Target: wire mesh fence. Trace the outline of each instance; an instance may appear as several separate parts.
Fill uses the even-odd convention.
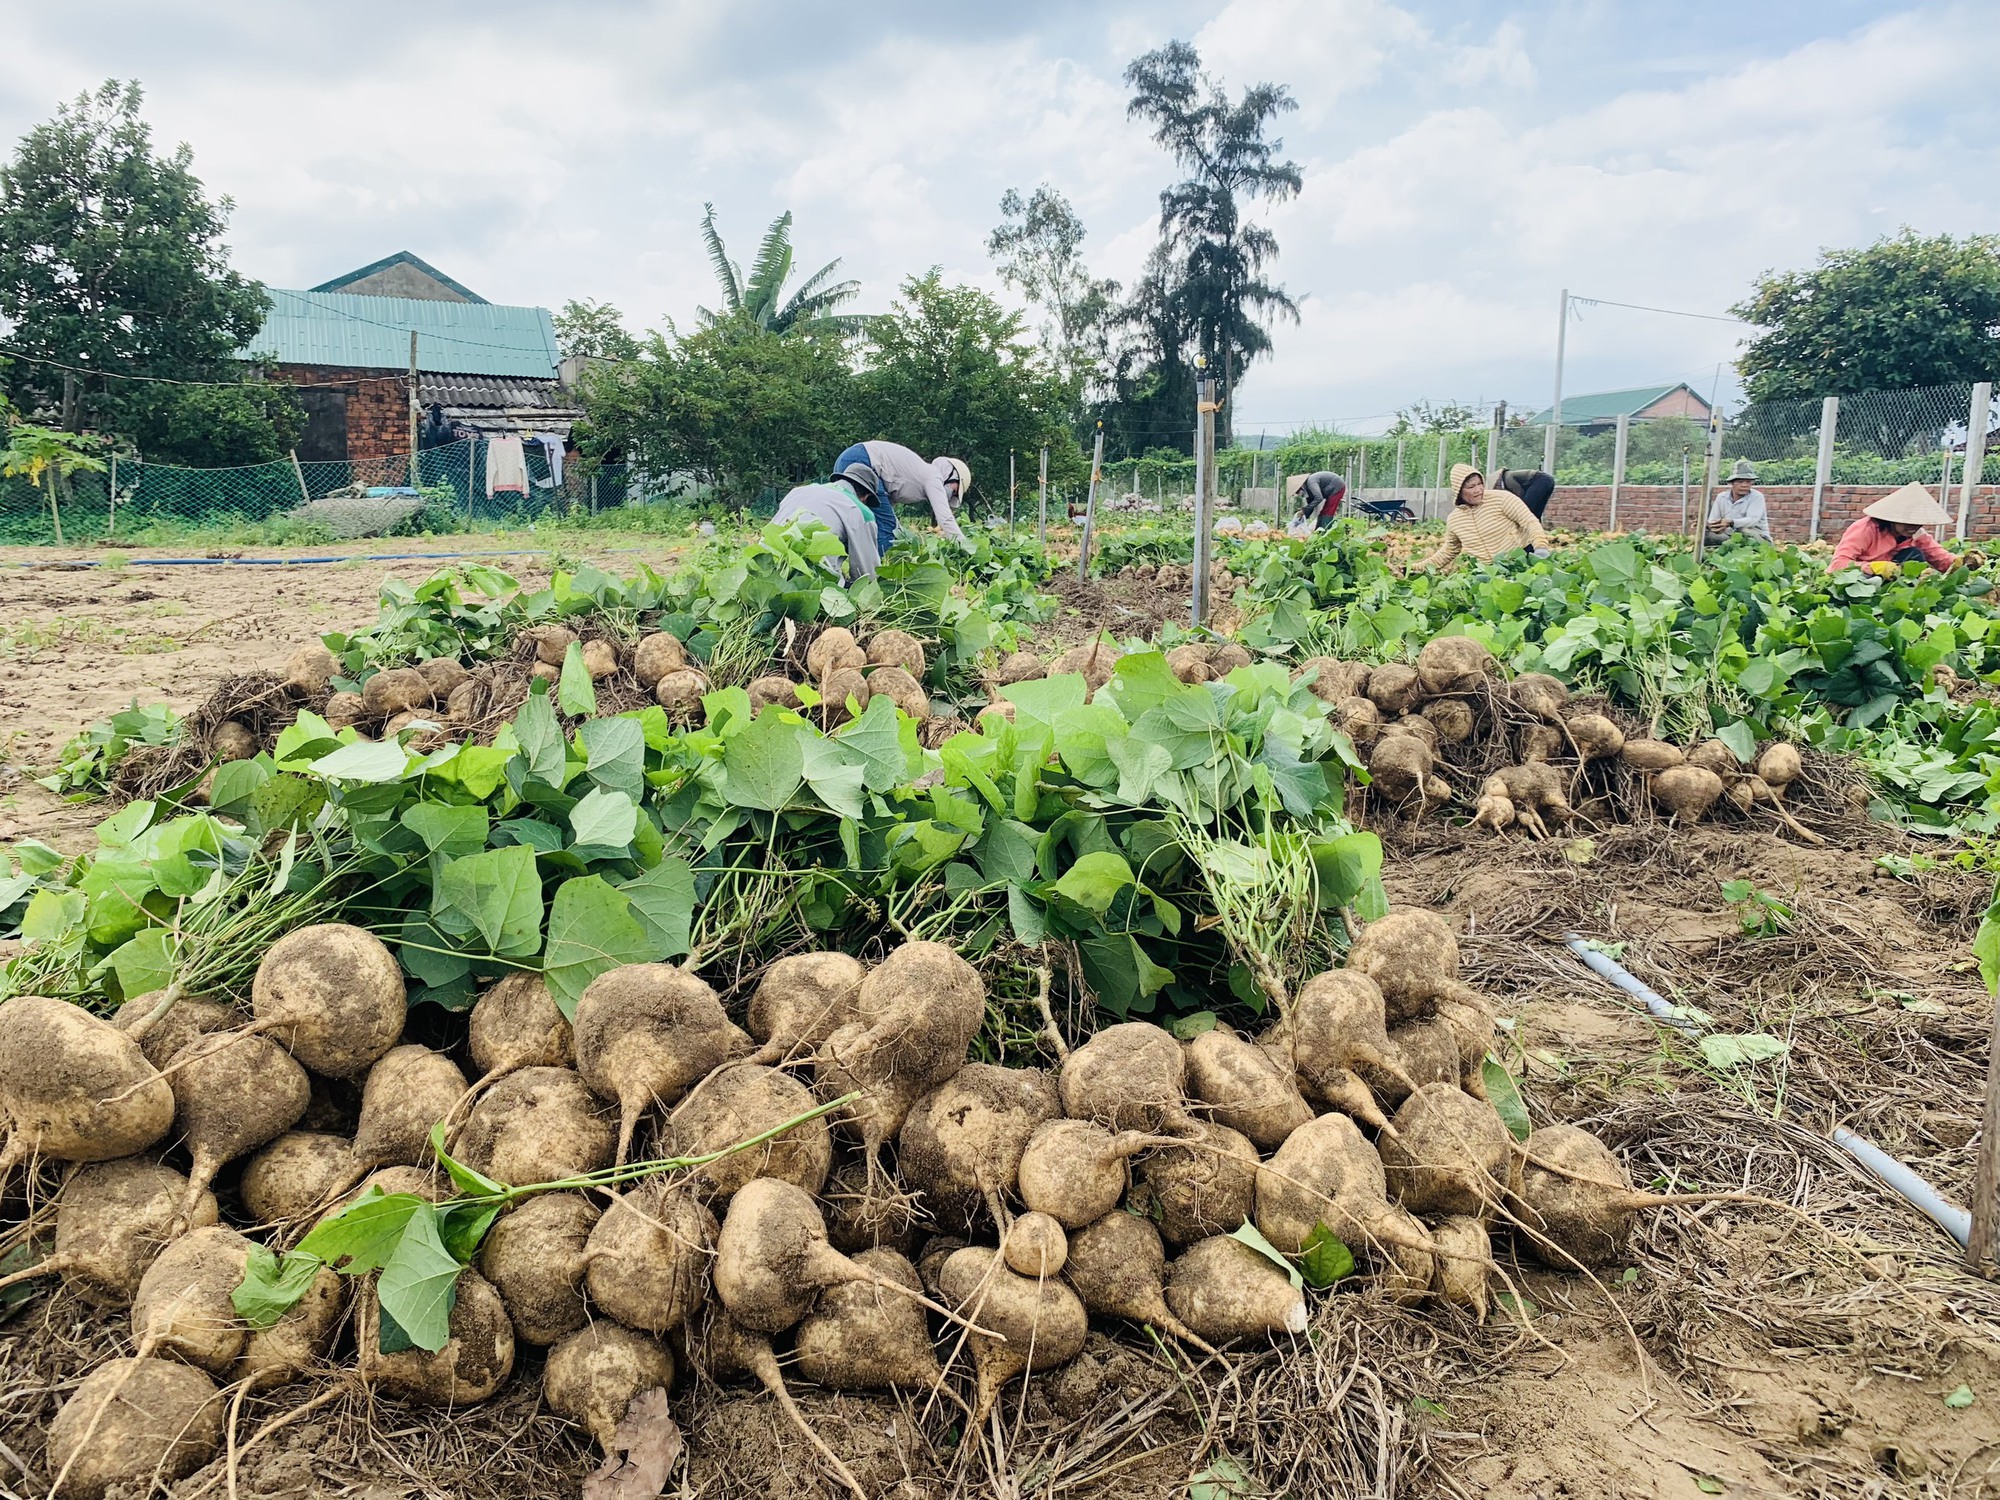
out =
[[[217,533],[284,543],[342,540],[359,536],[530,525],[549,518],[601,513],[653,498],[644,482],[624,465],[566,466],[557,476],[540,444],[524,444],[525,482],[519,489],[490,483],[490,441],[476,438],[422,451],[413,465],[407,453],[340,461],[282,460],[232,468],[197,469],[125,459],[109,462],[103,472],[0,480],[0,544],[166,541]]]
[[[1216,454],[1217,488],[1224,505],[1283,518],[1290,477],[1328,470],[1377,501],[1392,496],[1425,517],[1444,514],[1451,466],[1466,462],[1486,472],[1551,468],[1561,487],[1704,485],[1713,438],[1719,478],[1737,458],[1751,461],[1763,486],[1894,486],[1914,480],[1946,491],[2000,477],[2000,433],[1990,433],[1994,407],[1975,408],[1979,388],[1963,383],[1908,390],[1750,404],[1715,424],[1682,416],[1563,425],[1551,446],[1546,426],[1524,424],[1368,436],[1313,429]],[[325,463],[288,458],[238,468],[194,469],[127,459],[59,481],[0,478],[0,544],[160,542],[226,535],[233,540],[311,543],[384,533],[444,532],[576,520],[702,492],[678,477],[649,481],[623,465],[567,466],[555,475],[540,444],[525,443],[526,484],[514,490],[489,483],[490,440],[476,439],[422,451],[413,466],[407,454]],[[1099,498],[1109,509],[1176,510],[1192,507],[1195,461],[1157,452],[1104,463]],[[779,490],[767,487],[748,508],[752,516],[769,515]],[[1023,479],[1015,503],[1037,504],[1034,482]],[[1081,494],[1051,490],[1051,506],[1082,501]]]

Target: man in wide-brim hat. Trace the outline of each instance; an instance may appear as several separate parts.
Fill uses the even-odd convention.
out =
[[[1867,506],[1861,517],[1844,530],[1828,569],[1836,572],[1855,565],[1884,575],[1897,570],[1905,562],[1922,561],[1941,571],[1949,571],[1960,562],[1923,529],[1929,526],[1948,524],[1953,518],[1922,484],[1911,482]]]

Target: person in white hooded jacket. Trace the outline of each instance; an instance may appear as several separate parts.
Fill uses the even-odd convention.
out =
[[[969,467],[960,459],[942,456],[928,461],[906,446],[884,440],[873,440],[851,446],[835,460],[834,473],[841,473],[854,463],[868,464],[878,477],[879,487],[874,508],[878,523],[878,553],[887,554],[897,531],[895,506],[927,504],[941,531],[964,546],[970,546],[953,513],[962,503],[971,483]]]

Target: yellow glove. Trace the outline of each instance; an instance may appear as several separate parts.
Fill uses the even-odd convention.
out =
[[[1867,564],[1867,571],[1877,576],[1884,577],[1896,576],[1900,571],[1897,565],[1887,560],[1879,560]]]

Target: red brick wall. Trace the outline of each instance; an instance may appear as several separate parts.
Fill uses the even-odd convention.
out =
[[[350,461],[409,453],[409,398],[406,372],[302,365],[279,365],[273,378],[295,384],[338,385],[346,391],[347,456]]]
[[[1625,486],[1620,489],[1617,517],[1619,530],[1674,532],[1684,527],[1680,486]],[[1604,530],[1609,526],[1609,486],[1559,486],[1547,510],[1545,522],[1554,527],[1577,530]],[[1766,498],[1773,536],[1780,541],[1805,541],[1809,536],[1812,493],[1811,486],[1759,486]],[[1891,492],[1894,486],[1830,486],[1822,493],[1820,537],[1835,538],[1872,502]],[[2000,536],[2000,485],[1976,486],[1967,531],[1969,538]],[[1689,488],[1688,510],[1700,510],[1702,489],[1696,483]],[[1958,491],[1954,484],[1949,508],[1956,512]],[[1949,536],[1953,528],[1941,527],[1936,532]]]

